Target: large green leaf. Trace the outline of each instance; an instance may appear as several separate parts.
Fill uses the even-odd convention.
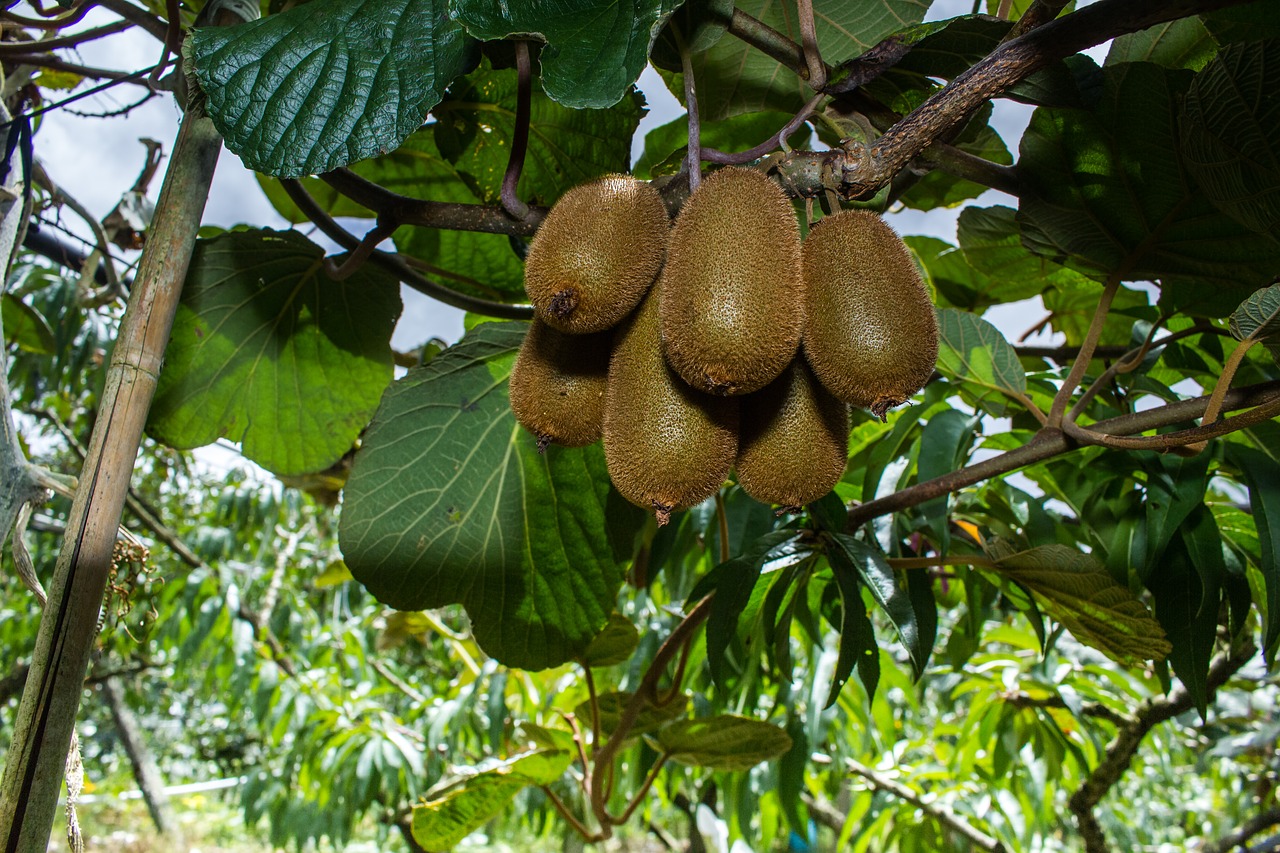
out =
[[[1015,301],[1039,294],[1051,288],[1069,287],[1090,281],[1080,273],[1052,262],[1027,250],[1023,243],[1014,208],[998,205],[984,208],[969,206],[962,211],[957,224],[957,238],[965,260],[975,269],[985,275],[988,288],[986,295],[993,303]]]
[[[208,112],[227,144],[251,169],[285,178],[324,172],[395,148],[420,125],[453,79],[465,71],[472,58],[469,43],[461,27],[447,18],[444,0],[317,0],[286,12],[231,27],[210,27],[194,29],[190,49],[196,78],[208,98]]]
[[[1217,41],[1222,44],[1268,38],[1280,37],[1280,18],[1275,13],[1274,0],[1256,0],[1254,2],[1219,10],[1202,16],[1207,28]]]
[[[243,454],[277,475],[297,475],[327,469],[351,449],[369,421],[393,373],[390,337],[401,308],[398,284],[391,276],[366,265],[343,282],[332,281],[323,270],[324,251],[296,232],[249,231],[228,233],[197,243],[147,425],[151,435],[167,445],[183,449],[207,445],[222,437],[242,443]]]
[[[1185,173],[1179,158],[1180,132],[1177,121],[1177,101],[1190,82],[1190,73],[1139,62],[1103,68],[1103,91],[1094,110],[1038,108],[1022,140],[1019,170],[1024,190],[1018,217],[1027,247],[1056,261],[1069,263],[1099,278],[1118,273],[1126,279],[1191,282],[1177,297],[1182,303],[1194,301],[1197,291],[1249,291],[1268,281],[1280,264],[1280,241],[1248,230],[1216,208]]]
[[[45,317],[21,299],[11,293],[5,293],[0,301],[0,317],[3,323],[3,336],[0,340],[7,344],[13,344],[28,352],[51,355],[57,351],[57,343],[52,329]]]
[[[1280,38],[1228,46],[1195,78],[1183,101],[1183,152],[1191,174],[1210,200],[1245,226],[1272,236],[1280,226]]]
[[[1127,587],[1119,585],[1097,559],[1065,545],[1045,545],[1018,553],[995,541],[989,549],[999,572],[1034,593],[1045,611],[1070,631],[1077,640],[1101,651],[1120,663],[1129,664],[1148,659],[1163,660],[1171,648],[1164,631],[1143,603],[1134,596]]]
[[[833,573],[841,600],[841,616],[839,652],[824,707],[828,708],[835,704],[842,689],[856,666],[861,680],[869,697],[875,694],[880,676],[879,649],[862,594],[862,585],[854,571],[835,570],[833,564]]]
[[[610,486],[599,446],[576,449],[552,447],[543,455],[510,413],[506,384],[526,323],[480,323],[459,343],[391,385],[364,438],[346,488],[339,540],[351,573],[379,599],[398,609],[419,610],[460,602],[467,608],[478,643],[504,664],[539,670],[564,662],[583,652],[607,621],[623,578],[609,541],[606,512]]]
[[[450,14],[464,25],[471,34],[486,41],[514,36],[535,36],[546,42],[540,53],[542,85],[549,97],[567,106],[578,108],[603,108],[619,102],[644,69],[651,45],[669,14],[680,5],[681,0],[565,0],[554,3],[511,3],[506,0],[450,0]]]
[[[604,174],[628,171],[632,137],[643,113],[643,97],[631,91],[607,109],[570,109],[535,91],[531,99],[528,149],[518,188],[521,199],[530,203],[551,204],[572,187]],[[452,87],[434,112],[437,122],[433,127],[438,150],[483,202],[497,203],[514,136],[517,77],[515,70],[495,70],[487,63]]]
[[[675,722],[659,731],[657,737],[661,749],[675,761],[718,770],[745,771],[761,762],[777,758],[791,748],[791,739],[782,729],[772,724],[745,717],[724,714],[715,717]]]
[[[1145,540],[1147,549],[1145,565],[1140,567],[1141,576],[1145,583],[1161,564],[1165,549],[1178,533],[1192,512],[1203,506],[1208,480],[1209,455],[1203,453],[1189,458],[1167,455],[1155,455],[1140,460],[1148,476],[1144,504],[1147,524]]]
[[[1280,466],[1274,458],[1275,447],[1260,449],[1230,442],[1226,447],[1228,458],[1236,464],[1249,487],[1251,507],[1260,547],[1260,569],[1264,584],[1264,653],[1271,655],[1280,636]]]
[[[1005,414],[1009,399],[1024,395],[1026,390],[1026,375],[1014,349],[995,326],[974,314],[954,309],[938,309],[939,343],[938,371],[959,383],[962,394],[986,411],[997,416]]]
[[[771,109],[794,114],[811,93],[806,84],[791,70],[737,38],[728,36],[721,39],[710,49],[693,57],[692,64],[702,118],[714,121],[734,115]],[[832,0],[814,5],[820,51],[825,61],[833,66],[859,55],[905,26],[921,21],[929,5],[928,0]],[[795,4],[776,0],[748,0],[736,4],[738,8],[798,43],[800,35]],[[666,74],[666,79],[671,90],[683,99],[682,75]]]
[[[1168,658],[1174,671],[1185,686],[1203,716],[1208,704],[1208,671],[1217,632],[1221,589],[1219,583],[1206,584],[1203,577],[1195,569],[1185,541],[1180,536],[1168,548],[1157,577],[1153,577],[1150,586],[1155,604],[1156,616],[1167,633],[1171,646]]]
[[[1114,40],[1106,58],[1106,65],[1139,61],[1151,62],[1173,68],[1201,69],[1215,56],[1218,46],[1199,17],[1188,17],[1159,24],[1140,31],[1123,35]]]

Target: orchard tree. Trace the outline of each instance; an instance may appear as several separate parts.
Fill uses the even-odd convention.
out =
[[[105,590],[120,597],[119,566],[147,561],[124,510],[175,560],[152,627],[169,654],[221,659],[244,689],[225,699],[239,721],[293,745],[249,777],[248,816],[270,812],[277,840],[344,839],[364,813],[400,830],[413,849],[445,850],[494,819],[600,842],[639,822],[670,843],[672,815],[720,815],[753,843],[911,850],[1104,849],[1203,838],[1223,851],[1277,824],[1274,687],[1265,683],[1280,641],[1280,237],[1280,10],[1274,0],[1008,1],[925,24],[926,0],[840,2],[387,0],[184,4],[89,1],[5,15],[7,186],[0,231],[13,274],[2,306],[15,389],[5,388],[2,522],[19,574],[40,588],[23,531],[49,490],[72,496],[0,787],[0,833],[7,851],[45,851],[64,775],[74,791],[79,753],[72,733],[90,662],[124,641],[98,637]],[[611,484],[602,447],[546,447],[514,420],[506,387],[531,314],[522,283],[530,242],[564,193],[604,174],[633,173],[677,215],[706,172],[732,165],[760,171],[791,199],[801,231],[844,209],[935,211],[999,189],[1017,204],[964,208],[956,239],[905,238],[936,308],[937,369],[917,395],[891,411],[852,411],[845,469],[830,493],[802,507],[767,507],[731,478],[689,511],[632,507]],[[95,4],[119,17],[92,37],[145,28],[175,57],[132,76],[174,91],[186,110],[134,276],[83,292],[17,258],[28,219],[46,205],[73,203],[33,171],[31,120],[54,97],[51,72],[103,75],[55,53],[91,37],[73,27]],[[164,478],[195,486],[175,452],[233,440],[249,461],[314,495],[251,493],[224,549],[193,550],[183,539],[232,517],[184,503]],[[276,210],[344,248],[334,257],[298,231],[199,229],[215,159],[223,143],[257,173]],[[219,570],[254,525],[270,522],[250,559],[282,567],[303,548],[347,594],[342,606],[276,568],[243,604]],[[401,283],[469,314],[461,342],[393,353]],[[28,459],[11,408],[92,430],[75,481]],[[1037,296],[1060,346],[1014,346],[982,313]],[[688,114],[648,133],[635,164],[629,153],[645,105],[633,84],[651,62]],[[1035,107],[1015,153],[990,122],[996,97]],[[146,513],[129,489],[144,432],[153,440],[137,469],[169,514]],[[1194,711],[1210,725],[1183,736],[1160,724]],[[238,657],[216,644],[237,620],[249,633]],[[102,356],[99,387],[66,366]],[[720,254],[757,252],[727,229]],[[1102,65],[1079,51],[1113,40]],[[371,221],[360,235],[338,222]]]

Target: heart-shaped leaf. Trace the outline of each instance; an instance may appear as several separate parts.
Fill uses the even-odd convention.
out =
[[[574,449],[554,447],[539,455],[534,439],[517,424],[510,410],[506,383],[528,324],[507,322],[478,324],[460,342],[390,386],[362,441],[346,488],[339,540],[351,573],[380,600],[398,609],[421,610],[458,602],[468,609],[476,639],[486,651],[508,665],[535,670],[557,665],[581,654],[607,621],[623,576],[611,546],[606,510],[611,490],[600,447]]]
[[[323,273],[324,251],[296,232],[234,231],[198,242],[182,296],[149,418],[148,432],[159,441],[182,450],[207,445],[222,437],[242,443],[243,454],[277,475],[296,475],[325,470],[350,450],[373,413],[393,371],[390,337],[401,310],[398,282],[382,271],[366,266],[341,283]]]

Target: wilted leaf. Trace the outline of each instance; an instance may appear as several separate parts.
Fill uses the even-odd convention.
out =
[[[606,512],[610,486],[599,446],[571,450],[554,446],[539,455],[534,439],[517,424],[510,411],[506,382],[528,324],[507,322],[476,325],[463,340],[391,385],[363,440],[346,489],[339,536],[344,556],[354,576],[380,600],[399,609],[420,610],[461,602],[469,613],[477,643],[503,663],[527,669],[545,669],[579,656],[607,622],[623,577],[610,543]]]
[[[239,154],[249,168],[285,178],[321,173],[393,149],[421,125],[448,85],[470,64],[470,45],[460,26],[448,18],[445,0],[315,0],[282,13],[231,27],[204,27],[193,30],[191,52],[195,74],[208,99],[208,112],[230,149]]]
[[[1077,640],[1101,651],[1120,663],[1130,664],[1143,660],[1164,660],[1171,648],[1164,631],[1144,604],[1125,587],[1117,584],[1105,567],[1094,558],[1064,545],[1047,545],[1016,553],[995,541],[989,549],[999,572],[1034,593],[1045,611],[1068,629]]]
[[[710,718],[680,721],[662,728],[656,736],[660,747],[672,759],[681,763],[727,771],[745,771],[761,762],[777,758],[791,748],[791,739],[782,729],[772,724],[744,717],[726,714]]]
[[[324,251],[297,232],[243,231],[197,242],[148,422],[148,432],[158,440],[180,450],[203,446],[223,437],[241,443],[244,455],[277,475],[298,475],[327,469],[351,449],[372,416],[393,371],[390,337],[401,310],[398,283],[390,275],[366,265],[344,281],[332,281],[323,270]]]

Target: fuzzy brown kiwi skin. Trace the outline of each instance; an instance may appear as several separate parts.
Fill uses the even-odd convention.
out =
[[[534,318],[518,354],[509,382],[511,406],[517,420],[536,437],[540,453],[551,443],[569,447],[585,446],[600,439],[603,432],[605,390],[611,346],[611,334],[607,332],[588,335],[567,335]]]
[[[794,357],[802,334],[803,286],[800,256],[800,233],[794,209],[783,191],[761,172],[743,168],[725,168],[708,176],[685,204],[673,227],[667,260],[659,280],[663,339],[668,360],[689,385],[712,394],[744,394],[760,389],[777,377]]]
[[[883,417],[888,409],[908,401],[932,377],[938,354],[938,332],[935,314],[926,288],[906,246],[882,218],[866,210],[845,211],[821,220],[810,232],[804,243],[805,325],[803,351],[820,382],[839,399]]]
[[[750,496],[763,503],[781,505],[779,512],[793,512],[827,494],[841,478],[847,464],[849,427],[848,406],[820,385],[803,359],[796,358],[784,373],[765,388],[742,399],[739,452],[736,463],[738,482]]]
[[[627,500],[654,513],[659,524],[665,524],[671,512],[693,506],[713,495],[729,475],[738,447],[738,400],[707,395],[692,389],[671,370],[662,355],[657,300],[652,292],[618,332],[610,365],[605,405],[604,446],[607,467],[614,485]]]
[[[525,264],[525,289],[539,319],[558,330],[573,334],[586,334],[613,328],[636,307],[656,278],[664,260],[671,223],[660,195],[651,185],[626,175],[607,175],[569,190],[553,207],[535,235]]]

